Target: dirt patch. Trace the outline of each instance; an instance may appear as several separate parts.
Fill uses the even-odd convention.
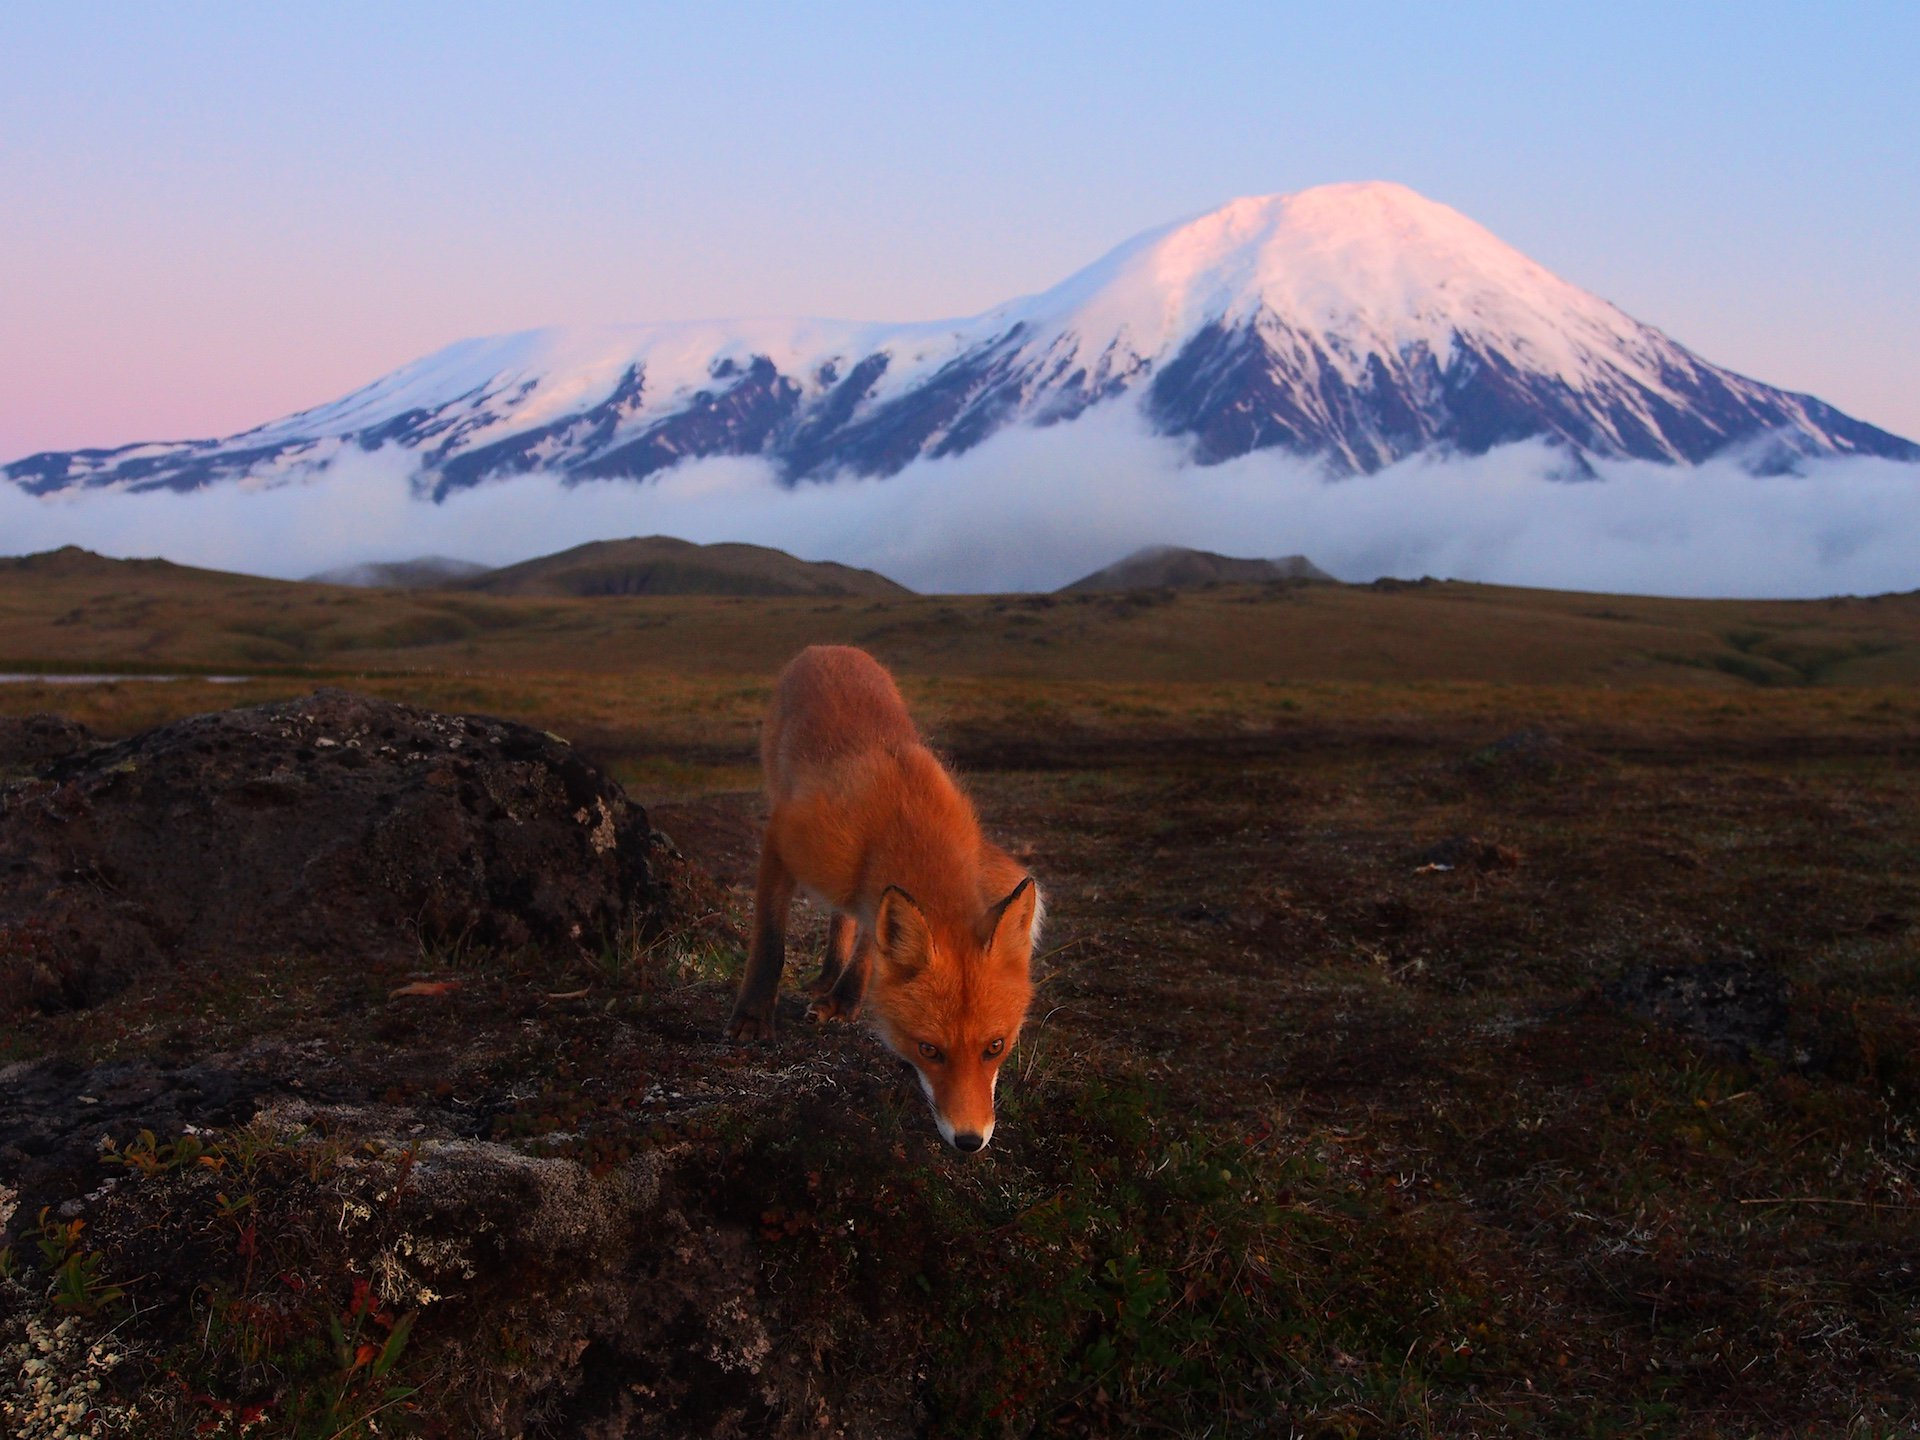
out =
[[[700,868],[722,886],[752,885],[756,872],[761,835],[765,824],[765,802],[759,791],[707,796],[695,801],[674,801],[653,805],[648,812],[654,825],[684,853],[696,859]]]

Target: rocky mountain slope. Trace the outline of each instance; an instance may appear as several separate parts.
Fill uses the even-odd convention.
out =
[[[1691,464],[1732,448],[1755,470],[1778,470],[1811,455],[1872,455],[1920,461],[1920,448],[1823,404],[1726,371],[1540,266],[1461,214],[1396,184],[1360,182],[1243,200],[1137,237],[1054,288],[963,320],[901,325],[796,320],[552,329],[459,342],[336,401],[225,439],[37,454],[4,467],[8,478],[38,494],[79,486],[187,490],[234,479],[257,484],[309,474],[352,452],[397,447],[409,456],[415,485],[437,498],[496,477],[548,470],[575,482],[646,479],[690,457],[762,456],[791,481],[894,473],[916,460],[961,454],[1009,426],[1066,424],[1097,408],[1132,407],[1149,431],[1181,440],[1201,465],[1271,448],[1320,459],[1331,475],[1368,472],[1426,450],[1471,455],[1527,438],[1564,444],[1576,469],[1592,456]]]

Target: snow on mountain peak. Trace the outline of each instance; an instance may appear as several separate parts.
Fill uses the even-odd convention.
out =
[[[1370,471],[1429,448],[1474,455],[1522,439],[1545,439],[1582,453],[1691,463],[1739,444],[1770,466],[1813,454],[1873,454],[1920,460],[1920,449],[1821,404],[1723,371],[1541,266],[1459,212],[1393,182],[1359,182],[1243,199],[1137,236],[1053,288],[966,319],[899,326],[802,319],[557,328],[458,342],[336,401],[227,439],[30,456],[0,472],[39,493],[76,486],[189,489],[233,478],[267,485],[325,468],[346,451],[398,446],[417,456],[416,482],[435,497],[501,476],[546,469],[574,480],[643,479],[698,455],[763,455],[787,478],[893,473],[919,459],[960,454],[1008,425],[1066,423],[1093,407],[1129,403],[1157,433],[1182,439],[1195,462],[1211,463],[1271,447],[1322,458],[1330,473]]]
[[[1076,332],[1093,349],[1117,339],[1147,360],[1159,359],[1207,323],[1234,325],[1271,317],[1360,368],[1370,355],[1400,356],[1421,345],[1445,365],[1457,333],[1479,336],[1513,348],[1539,369],[1582,384],[1595,348],[1640,342],[1645,330],[1619,311],[1555,276],[1459,212],[1392,181],[1329,184],[1290,194],[1239,198],[1202,215],[1141,235],[1031,303],[1026,317]]]

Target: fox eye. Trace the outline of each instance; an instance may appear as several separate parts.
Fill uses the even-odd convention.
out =
[[[940,1049],[931,1043],[922,1041],[917,1046],[922,1056],[929,1060],[937,1063],[943,1058]]]
[[[997,1056],[1005,1050],[1005,1038],[996,1038],[987,1045],[983,1053],[984,1058],[992,1058]]]

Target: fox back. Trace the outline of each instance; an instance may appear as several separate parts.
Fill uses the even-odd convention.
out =
[[[1017,862],[983,836],[970,800],[920,738],[891,676],[867,654],[851,647],[813,647],[801,653],[781,675],[761,742],[771,816],[763,843],[754,943],[730,1033],[745,1040],[769,1033],[784,944],[786,906],[797,887],[838,912],[812,1013],[819,1019],[849,1019],[861,1011],[887,1046],[916,1069],[943,1137],[962,1150],[980,1150],[992,1136],[997,1071],[1016,1041],[1031,998],[1030,957],[1042,913],[1038,888]]]

